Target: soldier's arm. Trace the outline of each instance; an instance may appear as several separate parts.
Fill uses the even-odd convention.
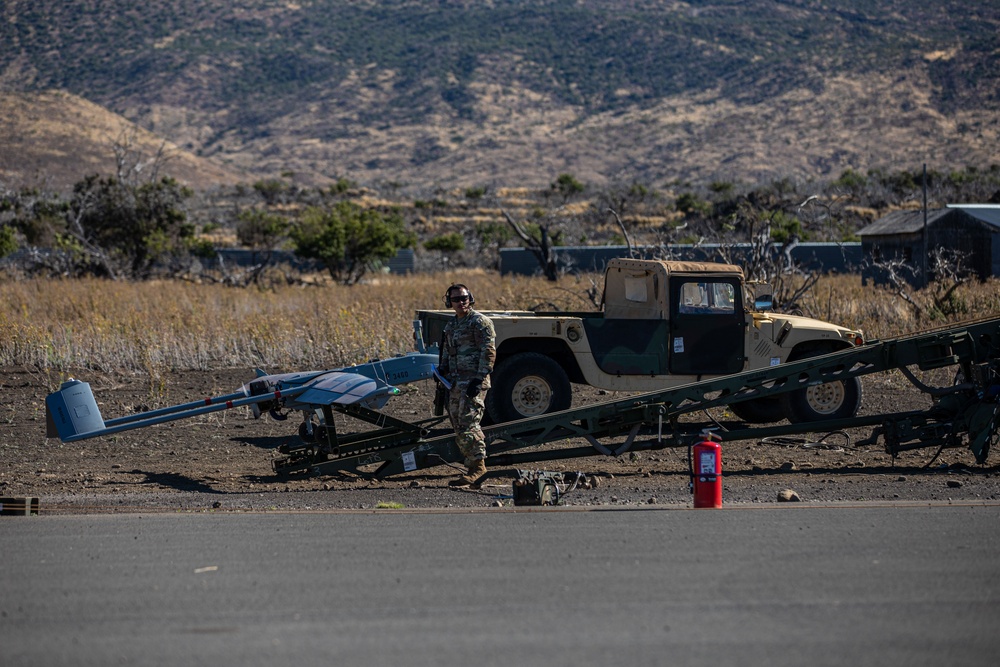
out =
[[[483,317],[483,321],[481,326],[477,327],[476,334],[477,342],[480,352],[479,368],[478,371],[480,376],[484,377],[491,373],[496,360],[495,331],[491,321],[487,318]]]
[[[446,332],[443,331],[439,345],[439,358],[438,371],[443,376],[447,376],[449,372],[451,357],[446,344],[447,338]]]

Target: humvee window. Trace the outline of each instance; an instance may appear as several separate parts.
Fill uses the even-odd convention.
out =
[[[645,276],[635,278],[631,277],[626,277],[624,281],[625,293],[626,300],[636,302],[640,302],[644,303],[648,300],[646,282]]]
[[[681,302],[678,309],[680,313],[726,315],[733,315],[735,307],[735,289],[732,283],[726,282],[686,282],[681,285],[680,294]]]

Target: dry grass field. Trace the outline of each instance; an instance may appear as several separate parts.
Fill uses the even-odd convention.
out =
[[[53,387],[61,381],[60,374],[77,368],[116,373],[147,373],[154,379],[168,372],[258,366],[272,371],[332,367],[405,352],[412,348],[411,323],[414,310],[440,307],[440,296],[451,281],[470,284],[482,309],[529,309],[545,303],[563,310],[586,310],[596,308],[587,289],[602,285],[600,276],[565,276],[555,283],[542,279],[474,272],[383,276],[352,288],[324,281],[314,285],[242,289],[184,282],[112,282],[94,279],[72,280],[38,279],[0,283],[0,366],[22,366],[52,374]],[[942,309],[938,303],[945,286],[935,285],[907,296],[862,284],[859,276],[845,275],[824,277],[801,302],[803,314],[865,330],[868,337],[887,338],[1000,312],[1000,290],[996,281],[960,285]]]

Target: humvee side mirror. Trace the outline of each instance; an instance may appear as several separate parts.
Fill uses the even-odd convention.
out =
[[[773,308],[773,292],[772,287],[768,284],[759,284],[754,286],[754,308],[758,311],[765,311]]]

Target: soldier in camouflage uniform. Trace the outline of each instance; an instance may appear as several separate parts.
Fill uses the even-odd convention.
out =
[[[485,462],[486,452],[485,437],[479,425],[485,410],[484,398],[490,386],[489,375],[492,371],[496,356],[494,325],[489,318],[472,309],[475,299],[464,284],[452,284],[445,294],[445,305],[454,309],[455,317],[444,327],[439,372],[451,385],[447,404],[451,422],[456,433],[456,443],[463,455],[468,473],[449,483],[452,487],[474,485],[486,472]]]

